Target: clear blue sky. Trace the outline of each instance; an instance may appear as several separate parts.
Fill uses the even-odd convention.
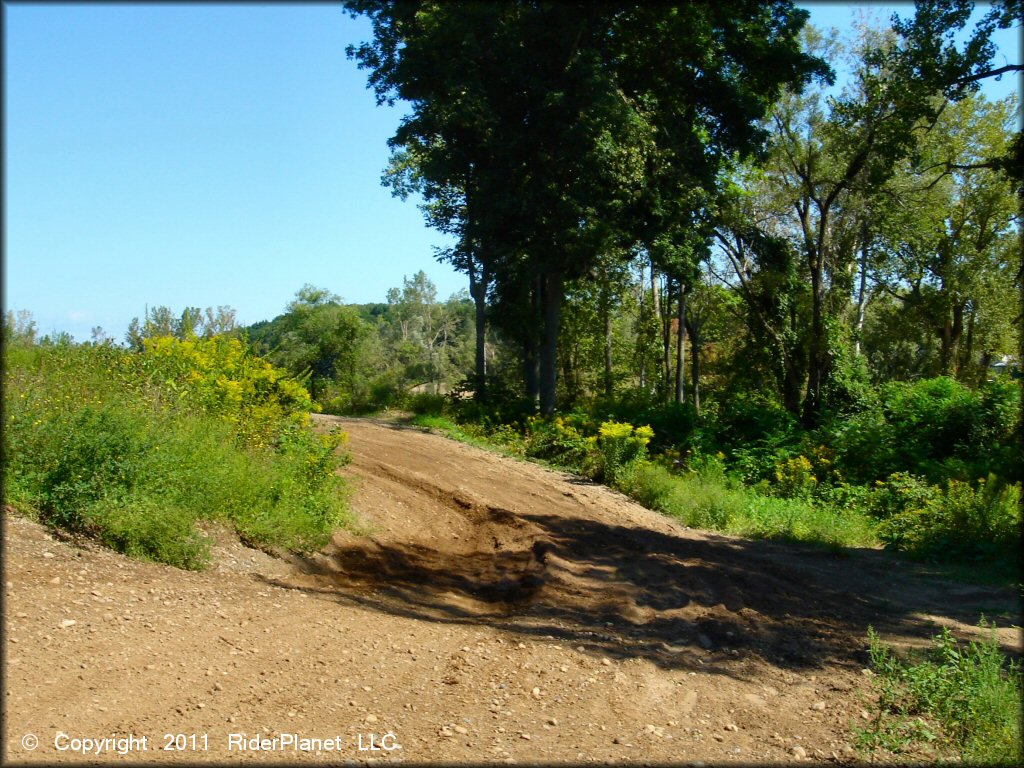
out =
[[[326,287],[350,302],[384,301],[387,289],[422,268],[437,284],[442,298],[465,287],[465,277],[434,261],[432,248],[446,239],[425,227],[414,201],[400,202],[378,183],[388,158],[387,142],[403,114],[402,108],[377,107],[363,72],[344,56],[345,45],[370,38],[369,23],[349,18],[337,4],[283,5],[114,5],[5,3],[5,144],[4,309],[30,309],[42,333],[65,330],[84,341],[97,324],[120,341],[132,317],[142,315],[146,305],[171,307],[231,305],[245,324],[275,317],[304,282]],[[855,7],[874,7],[887,19],[894,6],[807,4],[817,25],[848,27]],[[998,41],[1010,60],[1020,61],[1017,37],[1009,32]],[[1013,77],[986,87],[992,98],[1015,90]],[[894,7],[909,15],[910,5]]]

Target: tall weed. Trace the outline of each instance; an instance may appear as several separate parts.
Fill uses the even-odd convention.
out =
[[[50,525],[88,534],[125,553],[187,568],[201,568],[208,559],[208,544],[196,523],[201,520],[222,520],[254,543],[296,549],[316,548],[348,520],[343,482],[335,475],[343,434],[317,435],[305,427],[307,399],[261,362],[248,359],[235,345],[198,344],[191,346],[162,345],[154,352],[131,353],[108,345],[34,346],[5,357],[4,478],[9,500]],[[217,374],[215,360],[225,365]]]
[[[932,648],[924,654],[903,662],[881,642],[877,634],[869,628],[871,665],[877,673],[878,700],[872,726],[858,734],[862,746],[873,751],[882,748],[896,754],[917,754],[935,758],[954,758],[971,764],[988,765],[1020,765],[1024,759],[1021,730],[1022,706],[1022,676],[1019,662],[1007,662],[996,639],[994,624],[987,628],[983,618],[980,626],[990,630],[986,641],[958,644],[946,627],[934,638]]]

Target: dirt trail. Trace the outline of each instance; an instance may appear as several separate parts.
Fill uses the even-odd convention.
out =
[[[940,583],[880,552],[840,555],[809,547],[753,542],[686,529],[598,485],[381,421],[318,418],[324,428],[340,422],[350,434],[355,507],[365,528],[363,535],[342,533],[316,556],[280,559],[246,548],[219,531],[215,568],[198,574],[130,560],[88,544],[59,541],[36,523],[5,515],[5,760],[19,762],[122,759],[112,755],[83,755],[73,739],[133,735],[147,738],[145,753],[136,742],[128,760],[223,761],[227,760],[465,762],[640,761],[650,763],[798,761],[794,748],[815,760],[852,761],[851,727],[862,723],[866,630],[870,623],[893,643],[922,643],[943,624],[968,634],[982,611],[1002,622],[1001,640],[1019,651],[1019,606],[1013,591]],[[37,749],[25,749],[26,734],[38,737]],[[293,749],[292,738],[312,740]]]

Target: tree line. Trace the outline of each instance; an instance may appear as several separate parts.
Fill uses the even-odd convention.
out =
[[[860,28],[845,39],[806,26],[807,14],[788,2],[689,4],[493,3],[461,4],[351,0],[345,7],[371,19],[374,39],[349,48],[381,103],[407,102],[410,110],[390,142],[394,153],[384,179],[400,197],[418,193],[427,223],[454,236],[455,245],[437,255],[468,275],[475,330],[473,392],[482,401],[509,379],[545,415],[581,396],[632,391],[701,408],[701,382],[734,383],[773,392],[786,409],[812,428],[874,380],[946,375],[977,383],[1020,347],[1019,244],[1020,135],[1013,130],[1019,107],[1013,98],[991,104],[979,91],[979,82],[1021,68],[994,64],[993,30],[1021,24],[1021,2],[995,2],[973,29],[966,29],[973,2],[930,0],[888,29]],[[519,372],[489,369],[488,334],[493,332]],[[851,73],[841,91],[835,87],[832,66],[843,60]]]

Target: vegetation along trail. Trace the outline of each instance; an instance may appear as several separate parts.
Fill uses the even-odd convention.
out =
[[[341,738],[335,758],[461,762],[640,761],[644,762],[854,760],[852,728],[863,725],[869,693],[866,633],[869,624],[894,645],[923,645],[941,624],[966,637],[982,611],[1000,621],[1003,648],[1019,652],[1019,634],[998,617],[1020,613],[1012,590],[928,581],[914,567],[875,550],[840,555],[820,548],[744,540],[687,529],[602,486],[387,422],[320,416],[320,426],[342,425],[350,434],[354,503],[364,531],[339,533],[319,554],[283,558],[249,549],[217,530],[213,569],[199,573],[133,560],[89,543],[55,539],[48,530],[19,516],[5,515],[6,756],[17,761],[94,760],[96,756],[55,749],[54,736],[149,735],[148,750],[131,759],[181,761],[183,754],[163,750],[169,733],[207,735],[186,757],[190,760],[325,760],[331,755],[316,751],[228,749],[230,735]],[[27,752],[19,741],[27,732],[39,736],[39,748]]]

